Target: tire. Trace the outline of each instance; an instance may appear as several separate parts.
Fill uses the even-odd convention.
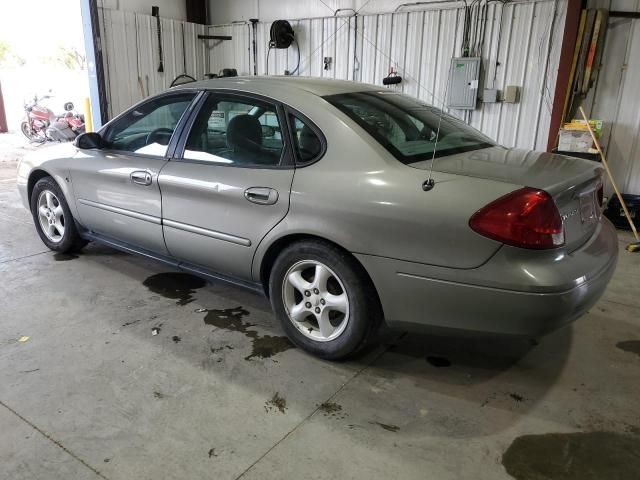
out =
[[[56,182],[50,177],[44,177],[37,182],[33,189],[30,201],[31,211],[36,229],[43,243],[51,250],[63,253],[78,251],[89,243],[80,236],[68,205],[62,191]]]
[[[21,125],[21,131],[26,138],[30,140],[32,140],[34,137],[28,122],[22,122]]]
[[[277,258],[270,273],[269,284],[270,299],[275,313],[289,339],[296,345],[306,351],[327,360],[338,360],[353,356],[365,347],[381,323],[383,317],[379,299],[371,281],[361,265],[348,253],[329,243],[315,240],[296,242],[285,248]]]

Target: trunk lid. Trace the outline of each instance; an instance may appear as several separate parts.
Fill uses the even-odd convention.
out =
[[[602,185],[603,169],[600,164],[587,160],[549,153],[506,148],[498,146],[434,159],[434,171],[487,179],[545,190],[553,197],[563,220],[566,244],[570,252],[577,249],[591,237],[601,219],[602,210],[598,198],[598,190]],[[428,169],[431,161],[420,161],[409,166]]]
[[[583,245],[593,234],[601,219],[602,213],[602,207],[600,203],[598,191],[602,188],[602,179],[600,174],[568,188],[553,196],[559,210],[563,223],[565,234],[565,242],[570,252]]]

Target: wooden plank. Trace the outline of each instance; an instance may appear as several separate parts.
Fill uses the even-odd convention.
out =
[[[594,25],[594,28],[589,47],[589,51],[587,57],[583,82],[580,90],[582,95],[586,95],[589,90],[591,83],[591,77],[594,61],[601,32],[603,17],[602,11],[598,10],[596,13],[596,17]]]
[[[587,9],[587,17],[580,51],[577,65],[576,80],[573,89],[575,93],[579,93],[584,79],[585,69],[588,54],[595,23],[596,13],[595,9]]]
[[[605,9],[598,10],[602,13],[601,33],[599,37],[596,50],[596,57],[594,61],[592,73],[592,79],[591,84],[596,84],[596,94],[597,92],[597,83],[601,67],[602,67],[602,58],[605,46],[606,37],[608,32],[609,18],[609,11]]]

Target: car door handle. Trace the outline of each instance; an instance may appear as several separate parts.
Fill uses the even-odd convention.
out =
[[[145,186],[148,186],[152,184],[152,174],[147,171],[141,170],[143,171],[133,171],[130,175],[131,180],[133,183]]]
[[[266,187],[252,187],[245,190],[244,195],[247,200],[253,203],[265,205],[272,205],[276,203],[278,199],[278,192],[274,189]]]

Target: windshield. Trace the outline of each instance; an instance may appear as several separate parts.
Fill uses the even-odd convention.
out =
[[[363,128],[401,162],[409,165],[418,162],[431,159],[436,148],[435,158],[491,147],[496,143],[465,123],[447,114],[443,114],[440,125],[439,136],[436,141],[440,116],[440,110],[407,95],[389,91],[369,91],[325,96],[326,100],[346,114]]]

